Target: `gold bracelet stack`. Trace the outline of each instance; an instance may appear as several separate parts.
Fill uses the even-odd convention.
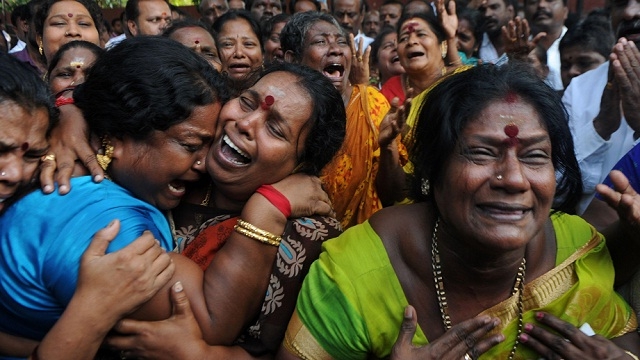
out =
[[[267,231],[260,229],[253,225],[241,219],[238,219],[237,223],[234,227],[235,231],[245,236],[250,238],[261,242],[266,244],[278,247],[282,241],[282,237],[273,234]]]

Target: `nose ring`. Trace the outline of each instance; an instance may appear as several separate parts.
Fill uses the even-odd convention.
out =
[[[497,180],[502,180],[503,178],[503,176],[502,175],[498,175],[496,176]]]

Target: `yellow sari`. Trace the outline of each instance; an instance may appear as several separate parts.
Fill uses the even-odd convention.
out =
[[[358,85],[354,86],[352,94],[346,109],[347,118],[345,139],[342,147],[331,162],[324,169],[321,177],[324,188],[332,202],[336,214],[336,218],[340,220],[343,229],[364,222],[374,213],[382,208],[375,186],[375,180],[378,170],[380,152],[378,142],[379,126],[390,107],[384,96],[371,86]],[[399,141],[399,150],[402,165],[406,162],[408,156],[405,148]]]

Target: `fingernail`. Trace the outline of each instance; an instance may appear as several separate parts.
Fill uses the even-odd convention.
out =
[[[183,286],[180,281],[179,281],[174,284],[173,288],[176,293],[182,292],[183,290]]]
[[[533,325],[531,324],[527,324],[524,326],[524,330],[528,332],[529,332],[533,329]]]
[[[59,191],[62,192],[67,192],[68,190],[68,186],[66,185],[62,185],[59,187]]]
[[[158,239],[154,239],[157,245],[160,245],[160,243]]]
[[[520,342],[525,343],[529,340],[529,336],[526,334],[520,334],[519,339]]]
[[[541,312],[537,312],[536,315],[536,319],[538,320],[542,320],[544,318],[544,314]]]
[[[95,175],[93,179],[94,182],[101,182],[103,180],[103,176],[101,175]]]
[[[43,189],[44,192],[47,193],[51,192],[53,190],[53,186],[51,185],[45,185]]]

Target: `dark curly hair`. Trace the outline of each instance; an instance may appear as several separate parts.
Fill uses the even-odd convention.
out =
[[[304,12],[292,15],[288,22],[282,30],[280,36],[281,46],[284,52],[291,51],[296,61],[300,61],[305,48],[306,35],[310,28],[316,23],[322,21],[332,24],[348,39],[348,37],[344,30],[333,16],[325,13],[317,12]]]
[[[552,163],[559,178],[556,189],[554,208],[569,213],[575,213],[575,207],[580,198],[582,191],[581,173],[575,156],[572,135],[567,123],[568,115],[559,95],[552,89],[537,78],[530,68],[523,64],[510,64],[499,67],[491,64],[479,66],[452,76],[433,88],[421,106],[413,134],[414,142],[410,151],[410,158],[414,166],[413,183],[411,187],[412,195],[418,200],[433,199],[433,191],[427,196],[421,194],[421,179],[427,179],[433,184],[442,184],[444,171],[460,139],[461,134],[469,122],[478,117],[483,110],[493,102],[503,99],[510,93],[516,94],[536,110],[549,135],[552,149]]]
[[[85,83],[78,86],[74,92],[75,103],[82,111],[91,131],[99,137],[110,136],[117,138],[130,137],[137,140],[144,140],[155,130],[162,131],[187,119],[196,107],[227,100],[228,96],[224,81],[214,68],[205,60],[187,48],[175,41],[163,37],[148,36],[130,38],[120,43],[100,57],[88,73]]]
[[[71,49],[80,48],[86,49],[90,51],[95,55],[96,59],[100,57],[100,56],[106,51],[93,43],[81,40],[80,40],[67,43],[61,46],[55,54],[48,65],[47,75],[50,75],[54,69],[55,69],[64,53]]]
[[[274,72],[287,72],[295,75],[298,79],[296,83],[302,87],[309,95],[314,107],[305,127],[310,127],[303,151],[298,160],[302,166],[298,171],[312,175],[318,175],[324,166],[331,161],[342,145],[346,130],[346,112],[341,95],[327,78],[323,74],[304,65],[287,63],[273,63],[262,72],[261,77]]]
[[[47,131],[48,133],[57,122],[59,113],[55,105],[55,101],[48,87],[38,76],[34,71],[14,57],[4,53],[0,53],[0,103],[7,101],[11,101],[27,111],[32,111],[42,108],[46,109],[49,115],[49,127]]]

